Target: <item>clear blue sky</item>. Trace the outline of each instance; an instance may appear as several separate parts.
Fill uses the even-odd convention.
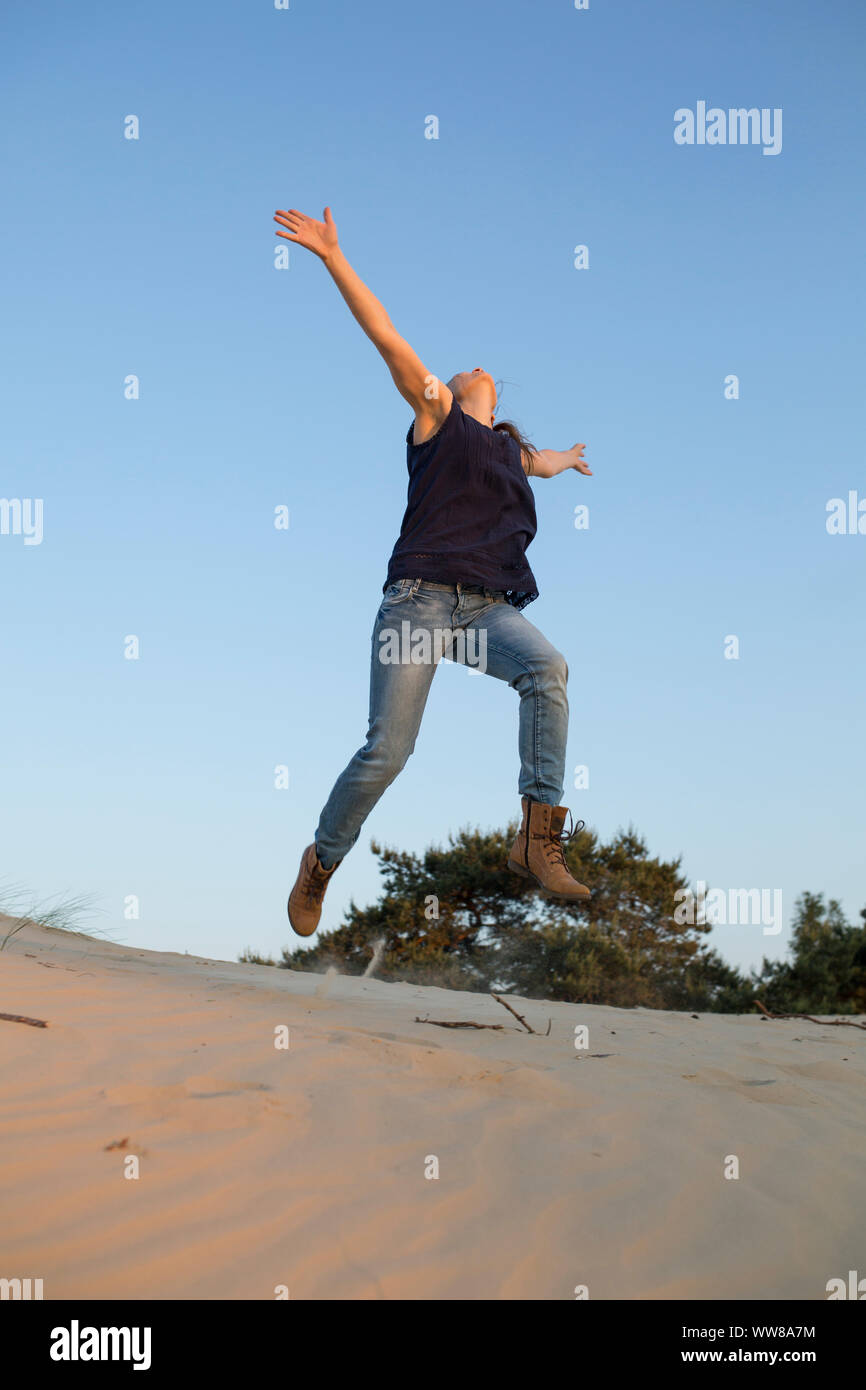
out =
[[[233,958],[246,944],[273,953],[290,939],[284,900],[333,781],[365,736],[370,632],[405,501],[407,408],[319,262],[293,246],[289,271],[274,269],[274,208],[333,209],[345,252],[431,369],[444,377],[480,364],[508,382],[502,405],[543,448],[585,441],[594,476],[535,481],[540,532],[529,553],[543,596],[525,612],[565,653],[571,670],[569,766],[589,765],[590,790],[568,792],[571,806],[606,838],[631,821],[661,856],[682,855],[688,876],[724,888],[782,888],[787,916],[804,888],[840,897],[852,921],[865,903],[864,536],[827,535],[826,501],[866,487],[863,444],[865,12],[858,0],[646,4],[443,0],[441,4],[319,2],[150,4],[18,5],[3,18],[2,497],[44,499],[43,544],[0,535],[3,768],[0,874],[39,893],[94,892],[105,910],[97,924],[132,944]],[[517,696],[504,685],[447,665],[438,671],[416,752],[333,880],[323,926],[379,892],[371,836],[416,851],[465,823],[499,827],[517,813]],[[698,104],[783,109],[783,147],[675,145],[673,112]],[[783,953],[788,939],[748,926],[715,930],[713,944],[738,965]],[[575,503],[590,504],[590,530],[573,528]],[[123,921],[125,895],[141,898],[141,920]],[[290,507],[290,531],[273,529],[274,506]],[[125,635],[140,637],[140,660],[124,660]],[[740,377],[740,400],[723,398],[726,374]],[[275,765],[289,766],[290,790],[274,790]],[[589,246],[590,269],[573,269],[575,245]],[[140,377],[140,400],[123,399],[127,374]],[[740,660],[724,660],[727,635],[739,636]],[[140,118],[140,140],[123,137],[128,114]],[[441,138],[423,138],[432,113]]]

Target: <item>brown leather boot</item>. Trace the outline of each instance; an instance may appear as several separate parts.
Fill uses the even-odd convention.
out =
[[[571,831],[563,833],[566,815],[570,813],[566,807],[554,807],[523,796],[521,825],[510,852],[507,865],[512,871],[535,880],[552,898],[563,901],[585,901],[591,897],[591,890],[574,879],[568,870],[564,853],[564,843],[584,828],[584,821],[578,821]]]
[[[331,877],[341,861],[326,870],[318,858],[315,841],[304,850],[296,881],[288,900],[288,915],[292,927],[297,934],[305,937],[313,934],[320,920],[324,895]]]

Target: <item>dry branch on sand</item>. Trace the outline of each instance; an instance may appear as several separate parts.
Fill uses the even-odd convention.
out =
[[[465,1028],[483,1029],[504,1030],[504,1025],[498,1024],[487,1024],[468,1021],[443,1021],[426,1018],[422,1018],[415,1016],[415,1022],[420,1023],[428,1023],[437,1026],[456,1029]]]
[[[530,1033],[541,1037],[526,1021],[522,1016],[517,1013],[507,1001],[498,995],[492,993],[492,997],[506,1008],[523,1026]],[[552,1020],[549,1020],[547,1032],[544,1036],[550,1035]]]
[[[838,1019],[832,1020],[822,1019],[803,1013],[791,1013],[775,1014],[766,1009],[759,999],[754,1001],[761,1011],[763,1016],[772,1020],[798,1019],[810,1021],[821,1026],[849,1026],[866,1030],[866,1023],[850,1020]]]
[[[489,1029],[499,1031],[504,1031],[504,1025],[498,1024],[481,1023],[470,1021],[440,1021],[416,1016],[415,1021],[419,1023],[428,1023],[438,1026],[449,1028]],[[521,1024],[526,1031],[535,1036],[549,1036],[553,1020],[549,1020],[547,1031],[544,1035],[537,1033],[515,1009],[505,1000],[495,993],[491,993],[491,997],[504,1006]]]

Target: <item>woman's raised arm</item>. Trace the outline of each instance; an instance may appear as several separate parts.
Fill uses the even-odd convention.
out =
[[[381,303],[352,268],[339,246],[337,230],[330,208],[324,208],[324,221],[320,222],[295,210],[278,210],[273,219],[287,231],[277,231],[276,235],[305,247],[323,261],[354,317],[386,362],[398,391],[415,410],[417,422],[425,427],[438,426],[450,411],[452,395],[450,389],[425,367],[412,348],[398,333]]]

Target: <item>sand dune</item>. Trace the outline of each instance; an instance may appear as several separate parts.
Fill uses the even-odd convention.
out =
[[[45,1298],[273,1299],[282,1285],[293,1299],[573,1299],[579,1285],[594,1299],[826,1299],[826,1282],[863,1265],[866,1032],[801,1022],[512,1001],[530,1023],[550,1036],[531,1036],[489,996],[334,976],[326,977],[125,947],[29,925],[0,953],[0,1011],[47,1020],[47,1029],[0,1021],[0,1130],[2,1134],[0,1277],[42,1278]],[[416,1016],[504,1024],[502,1031],[447,1030],[414,1021]],[[588,1048],[575,1050],[574,1029],[588,1026]],[[724,1176],[731,1154],[739,1161],[739,1179]],[[289,1049],[274,1046],[280,1027],[289,1028]],[[133,1156],[140,1176],[123,1176]]]

